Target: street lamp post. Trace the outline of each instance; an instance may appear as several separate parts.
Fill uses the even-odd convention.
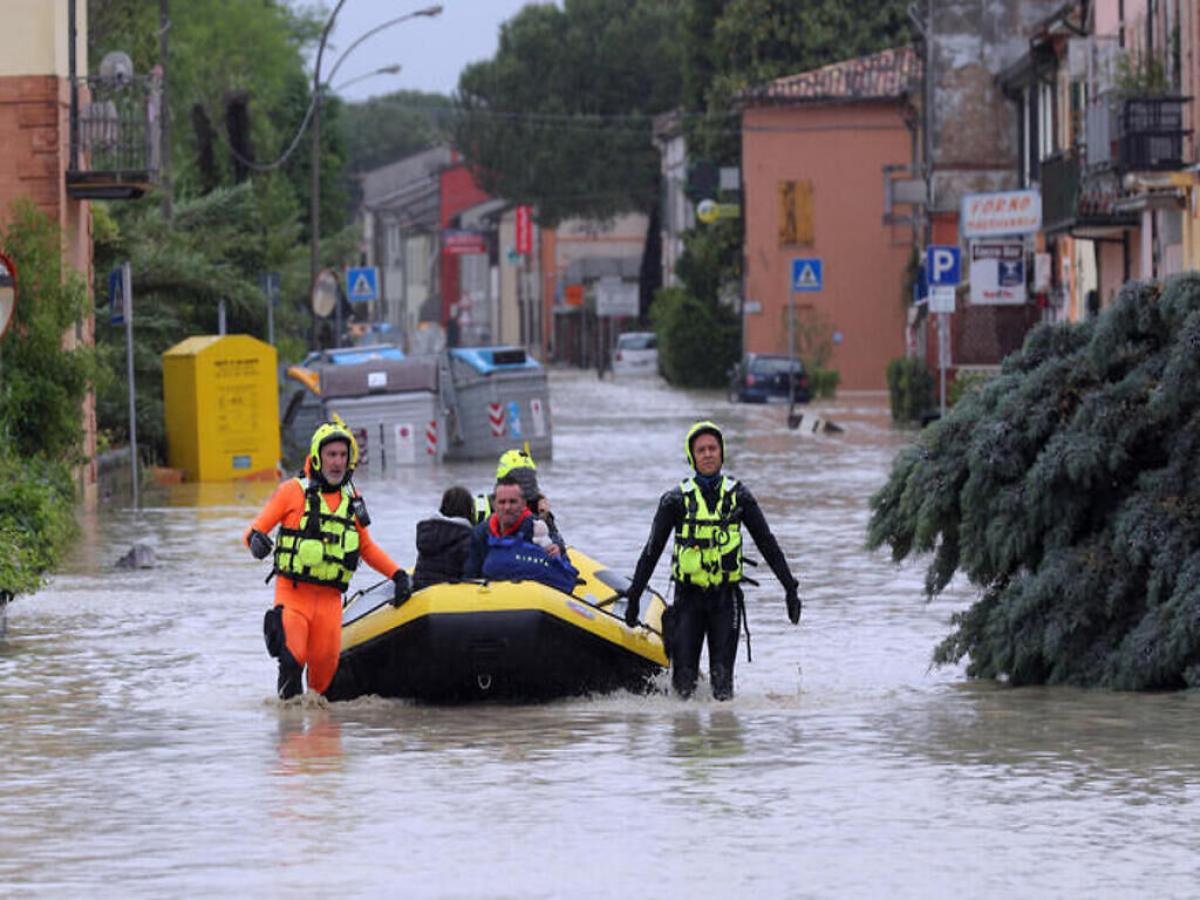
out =
[[[338,0],[322,31],[314,63],[312,104],[313,110],[311,159],[310,234],[310,283],[315,284],[320,268],[320,197],[321,175],[320,169],[321,97],[321,63],[325,47],[334,22],[346,0]],[[406,14],[385,22],[360,36],[339,57],[330,74],[330,79],[350,52],[371,36],[388,27],[416,17],[434,17],[442,13],[442,6],[438,4]]]

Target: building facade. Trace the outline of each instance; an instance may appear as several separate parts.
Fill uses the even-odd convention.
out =
[[[880,390],[886,387],[886,366],[891,359],[903,356],[907,305],[902,286],[914,243],[913,218],[887,210],[886,189],[892,173],[913,168],[916,136],[915,90],[919,84],[920,60],[911,48],[901,48],[778,79],[744,95],[742,121],[742,172],[745,224],[744,346],[747,352],[788,353],[793,346],[803,359],[825,354],[822,367],[838,370],[842,389]]]

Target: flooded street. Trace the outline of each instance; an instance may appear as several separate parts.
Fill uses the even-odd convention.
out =
[[[729,470],[753,490],[800,580],[805,613],[798,629],[786,621],[782,590],[762,565],[747,599],[754,661],[740,653],[734,702],[693,701],[625,695],[523,707],[432,708],[379,699],[281,706],[274,698],[275,666],[263,649],[260,620],[273,595],[239,537],[273,486],[187,485],[150,492],[137,512],[116,498],[86,519],[78,555],[44,592],[12,603],[0,647],[0,888],[3,895],[556,897],[563,896],[830,897],[1195,896],[1200,879],[1200,694],[1135,695],[968,684],[959,669],[929,669],[931,651],[971,592],[961,583],[932,605],[921,601],[923,569],[863,551],[868,499],[910,436],[891,430],[884,397],[845,397],[813,408],[846,430],[820,437],[787,430],[784,407],[731,406],[717,393],[684,393],[657,383],[599,383],[593,373],[553,373],[554,456],[538,472],[567,541],[631,573],[660,494],[686,474],[681,438],[693,420],[713,417],[726,428]],[[488,487],[493,462],[401,470],[357,479],[371,509],[373,535],[399,562],[412,566],[415,523],[435,510],[444,486]],[[154,546],[158,567],[128,572],[112,568],[135,541]],[[668,551],[652,584],[665,591]],[[354,584],[367,587],[380,577],[366,569]]]

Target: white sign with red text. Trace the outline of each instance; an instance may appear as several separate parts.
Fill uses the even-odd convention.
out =
[[[960,232],[963,237],[970,238],[1028,234],[1040,231],[1042,220],[1042,206],[1040,192],[1036,190],[1013,191],[967,194],[962,197],[961,207]]]

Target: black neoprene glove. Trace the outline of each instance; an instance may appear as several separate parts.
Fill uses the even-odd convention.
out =
[[[273,549],[273,544],[270,538],[265,534],[255,529],[251,531],[249,538],[249,548],[254,558],[260,560],[270,555]]]
[[[402,569],[398,569],[392,577],[395,589],[393,598],[391,602],[394,607],[399,607],[408,600],[412,593],[410,581],[406,572]]]
[[[625,613],[625,622],[630,627],[636,627],[639,623],[639,618],[640,594],[627,594],[627,605]]]
[[[795,585],[787,590],[785,598],[788,618],[792,624],[798,624],[801,617],[802,607],[802,603],[798,593],[798,586]]]

